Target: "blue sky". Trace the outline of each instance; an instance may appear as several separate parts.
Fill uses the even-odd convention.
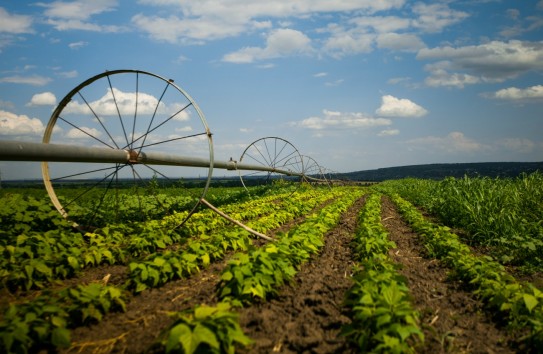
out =
[[[108,70],[139,69],[172,79],[194,99],[203,112],[212,133],[216,160],[237,159],[248,145],[261,137],[276,136],[288,140],[304,155],[309,156],[328,170],[346,172],[410,164],[500,161],[542,161],[543,154],[543,0],[502,1],[484,0],[415,1],[399,0],[298,0],[251,0],[29,1],[1,0],[0,8],[0,140],[41,141],[45,127],[54,108],[70,90],[88,78]],[[0,162],[2,178],[31,178],[40,176],[39,163]]]

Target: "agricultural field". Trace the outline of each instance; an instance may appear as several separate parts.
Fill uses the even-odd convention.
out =
[[[0,351],[10,353],[54,352],[69,353],[160,353],[164,352],[317,353],[391,352],[438,353],[497,353],[538,352],[543,345],[543,174],[536,173],[512,179],[450,178],[439,181],[411,179],[384,182],[370,186],[294,186],[279,183],[271,187],[229,188],[211,188],[205,198],[225,213],[272,240],[260,238],[202,206],[186,219],[199,195],[188,188],[150,188],[137,199],[128,191],[119,204],[102,201],[99,213],[93,206],[91,194],[71,208],[82,217],[89,215],[85,227],[75,228],[54,209],[43,190],[27,189],[0,189]],[[61,199],[78,193],[76,188],[64,190]]]

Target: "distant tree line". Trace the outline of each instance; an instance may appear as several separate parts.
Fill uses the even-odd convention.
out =
[[[430,179],[442,179],[446,177],[461,177],[465,176],[474,177],[478,176],[495,177],[516,177],[523,173],[532,173],[538,170],[543,173],[543,162],[486,162],[484,163],[452,163],[416,165],[384,168],[346,173],[340,175],[341,177],[347,179],[355,181],[381,181],[395,179],[400,179],[408,177]]]

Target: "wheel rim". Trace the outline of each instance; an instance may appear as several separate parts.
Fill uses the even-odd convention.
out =
[[[298,150],[287,140],[277,137],[266,137],[257,140],[252,143],[245,149],[240,158],[240,163],[254,164],[273,169],[277,169],[286,171],[297,172],[303,169],[301,156]],[[299,177],[289,177],[280,173],[265,171],[261,171],[243,172],[239,171],[241,182],[247,191],[247,187],[256,183],[261,184],[270,184],[277,180],[299,181]]]
[[[42,173],[46,189],[54,205],[61,214],[76,224],[98,225],[115,220],[145,219],[149,217],[160,217],[170,213],[177,207],[187,210],[188,214],[181,224],[193,213],[208,190],[213,171],[213,147],[211,135],[203,113],[191,97],[182,89],[169,80],[148,72],[136,70],[118,70],[104,72],[85,81],[71,91],[59,104],[53,113],[44,133],[43,142],[106,147],[127,150],[134,153],[165,152],[209,159],[209,166],[202,168],[192,168],[129,163],[123,164],[105,164],[42,162]],[[160,193],[164,187],[176,187],[183,191],[172,205],[172,199],[166,201]],[[199,187],[192,189],[185,188],[188,179]],[[74,192],[66,189],[83,185],[80,191]]]

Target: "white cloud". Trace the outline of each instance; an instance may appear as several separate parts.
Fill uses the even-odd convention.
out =
[[[328,75],[328,73],[324,72],[320,72],[313,75],[313,76],[318,78],[319,77],[324,77]]]
[[[17,115],[13,113],[1,110],[0,111],[0,135],[40,135],[43,133],[44,129],[43,123],[39,119],[35,118],[30,118],[25,115]]]
[[[5,82],[3,83],[25,84],[31,85],[34,86],[43,86],[49,83],[52,80],[49,78],[37,75],[27,76],[23,76],[15,75],[17,76],[13,76],[0,78],[0,83]]]
[[[520,138],[508,138],[499,142],[499,144],[509,151],[520,153],[531,153],[536,149],[537,145],[532,141],[528,139]]]
[[[418,17],[412,22],[413,27],[418,28],[426,32],[440,32],[446,27],[457,23],[463,20],[469,16],[468,13],[451,9],[444,3],[440,3],[426,4],[418,1],[413,7],[413,13]]]
[[[78,76],[78,72],[75,70],[71,70],[73,71],[62,72],[58,72],[57,75],[63,78],[74,78]]]
[[[464,73],[451,73],[445,68],[450,66],[450,62],[440,62],[433,65],[426,65],[425,70],[430,72],[430,76],[425,79],[425,84],[430,87],[449,86],[458,88],[462,88],[466,85],[475,84],[485,81],[482,78]]]
[[[362,53],[370,53],[373,49],[372,45],[377,35],[369,33],[363,30],[353,29],[348,30],[340,26],[331,24],[326,30],[331,33],[330,37],[325,40],[322,49],[324,53],[326,53],[334,58],[339,59],[347,55],[350,55]]]
[[[95,0],[93,1],[79,0],[67,2],[61,1],[56,1],[49,3],[38,3],[38,5],[46,8],[44,13],[47,17],[67,19],[75,19],[86,20],[92,16],[106,12],[113,11],[117,5],[118,1],[116,0]]]
[[[543,42],[533,42],[514,40],[505,42],[499,41],[494,41],[479,45],[474,45],[455,48],[450,46],[420,49],[416,59],[425,60],[443,60],[440,65],[442,70],[445,63],[450,70],[467,72],[467,77],[478,78],[469,80],[480,82],[500,82],[510,78],[514,78],[524,73],[543,69]],[[443,72],[437,71],[438,75]]]
[[[492,98],[507,100],[515,100],[538,99],[543,99],[543,85],[537,85],[523,89],[520,89],[515,87],[511,87],[499,90],[489,96]]]
[[[369,117],[366,116],[362,113],[347,113],[325,110],[323,110],[323,117],[310,117],[298,122],[294,122],[292,125],[313,130],[333,130],[356,129],[361,129],[379,126],[386,126],[392,124],[389,119]]]
[[[32,24],[32,18],[31,16],[11,14],[7,12],[4,8],[0,7],[0,33],[18,34],[29,33],[33,33]]]
[[[356,17],[348,21],[348,23],[354,25],[359,31],[364,32],[388,33],[393,32],[399,31],[406,30],[410,27],[411,21],[407,18],[402,18],[395,16],[359,16],[361,17]]]
[[[306,35],[299,31],[290,29],[277,29],[270,33],[266,41],[266,45],[264,48],[256,47],[247,47],[232,53],[227,54],[223,57],[223,61],[235,63],[251,63],[255,61],[302,54],[310,53],[312,50],[311,45],[311,41]]]
[[[137,96],[137,108],[138,114],[153,114],[158,104],[157,114],[172,115],[176,113],[182,108],[181,104],[176,103],[168,106],[161,102],[154,96],[141,92],[126,92],[113,88],[113,95],[110,89],[99,99],[91,102],[86,103],[73,99],[67,105],[63,111],[64,114],[91,114],[88,104],[96,114],[100,116],[114,116],[118,115],[117,108],[122,115],[127,115],[134,114]],[[172,119],[178,121],[185,121],[190,119],[188,110],[183,110]]]
[[[37,94],[36,94],[32,97],[30,102],[26,105],[29,106],[34,106],[47,105],[51,106],[56,104],[56,96],[51,92],[45,92]]]
[[[207,40],[213,40],[236,36],[244,32],[246,29],[243,24],[233,23],[223,23],[214,19],[202,19],[180,18],[174,15],[166,17],[152,16],[147,16],[143,14],[138,14],[132,17],[132,22],[141,30],[147,33],[154,40],[171,43],[194,44],[202,44]]]
[[[394,85],[402,83],[407,83],[411,81],[411,78],[409,77],[395,77],[397,78],[392,78],[387,81],[387,83]]]
[[[136,15],[132,18],[132,22],[143,31],[148,33],[152,39],[174,43],[200,43],[204,41],[230,37],[265,28],[271,28],[272,24],[269,18],[286,19],[297,17],[305,18],[327,12],[344,12],[359,11],[370,14],[380,11],[402,7],[406,0],[383,0],[379,1],[365,0],[349,0],[339,1],[317,0],[279,1],[244,0],[231,0],[227,2],[218,0],[183,1],[171,0],[144,0],[139,3],[157,6],[169,6],[169,16],[148,16],[142,13]],[[280,21],[283,28],[290,22]]]
[[[452,132],[443,137],[434,136],[430,136],[414,139],[407,141],[407,144],[413,147],[413,148],[422,149],[426,151],[432,151],[450,153],[471,153],[486,150],[488,147],[471,139],[466,137],[462,132]]]
[[[426,109],[408,99],[400,99],[390,95],[382,96],[382,102],[380,107],[376,110],[376,114],[383,117],[422,117],[428,113]]]
[[[326,82],[325,85],[331,87],[333,87],[341,85],[344,81],[344,79],[339,79],[334,81],[328,82]]]
[[[71,129],[67,132],[66,137],[72,139],[81,139],[92,138],[89,136],[92,136],[96,138],[98,138],[103,134],[95,128],[91,128],[83,126],[78,129],[73,128]]]
[[[418,36],[411,34],[385,33],[379,35],[376,40],[378,48],[385,48],[398,51],[415,52],[421,49],[426,47],[424,43]]]
[[[118,0],[99,0],[91,1],[81,0],[71,1],[72,2],[56,1],[49,3],[37,3],[37,5],[45,8],[44,14],[47,18],[46,23],[53,26],[57,31],[76,30],[80,30],[100,32],[108,32],[112,33],[126,31],[125,27],[113,25],[100,25],[88,21],[92,16],[101,14],[107,12],[115,11],[118,4]]]
[[[256,66],[260,69],[271,69],[275,67],[276,65],[272,63],[266,63],[264,64],[258,65]]]
[[[89,43],[85,41],[79,41],[77,42],[69,43],[68,46],[70,49],[78,49],[87,46]]]
[[[393,136],[401,134],[399,133],[401,132],[397,129],[385,129],[378,133],[377,135],[381,137],[388,136]]]

